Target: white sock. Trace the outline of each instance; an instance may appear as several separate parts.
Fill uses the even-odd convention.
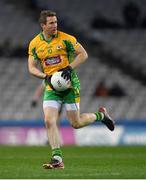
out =
[[[59,156],[55,155],[55,156],[52,157],[60,162],[62,162],[62,158]]]

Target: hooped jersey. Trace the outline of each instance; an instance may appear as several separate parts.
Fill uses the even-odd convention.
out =
[[[30,42],[29,47],[28,54],[34,58],[34,60],[38,60],[39,61],[43,72],[49,75],[51,75],[55,72],[69,65],[74,59],[75,53],[75,49],[79,48],[80,44],[77,41],[75,37],[60,31],[58,31],[57,35],[53,36],[52,35],[48,41],[46,41],[42,32],[40,33]],[[79,85],[79,81],[77,76],[74,70],[73,69],[72,78],[72,85],[77,84]]]

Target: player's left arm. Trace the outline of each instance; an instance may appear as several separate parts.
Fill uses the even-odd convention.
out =
[[[73,61],[66,67],[62,69],[61,68],[62,72],[63,70],[62,77],[66,79],[66,80],[71,79],[71,73],[73,69],[74,69],[84,62],[88,57],[88,55],[86,51],[81,44],[76,43],[76,45],[79,47],[74,47],[75,52],[74,50],[74,52],[76,56],[75,57]]]
[[[75,53],[76,55],[74,61],[71,63],[70,64],[71,68],[73,69],[77,67],[84,62],[85,62],[85,61],[88,57],[88,55],[86,51],[80,43],[80,45],[76,50],[75,48]]]

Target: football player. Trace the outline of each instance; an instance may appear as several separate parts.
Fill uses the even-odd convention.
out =
[[[39,21],[42,31],[32,39],[29,45],[29,51],[28,64],[29,72],[33,75],[37,77],[45,80],[45,89],[43,101],[44,119],[46,125],[49,141],[52,151],[52,157],[50,162],[44,163],[43,166],[45,169],[64,168],[63,157],[61,147],[60,137],[57,126],[57,121],[58,117],[59,109],[62,103],[63,103],[67,113],[67,117],[69,120],[73,128],[81,128],[96,121],[100,121],[106,125],[109,130],[114,131],[114,121],[109,115],[104,107],[99,108],[95,113],[86,113],[80,114],[80,83],[76,73],[76,68],[78,67],[87,60],[88,56],[86,51],[81,44],[77,41],[75,37],[64,32],[59,31],[57,25],[57,17],[56,13],[48,10],[45,10],[40,13]],[[66,79],[71,79],[72,87],[62,92],[58,92],[52,89],[50,85],[50,77],[54,72],[63,70],[62,76]],[[41,65],[42,71],[37,67],[38,62]]]

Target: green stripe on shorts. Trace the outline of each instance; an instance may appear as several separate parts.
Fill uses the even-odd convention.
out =
[[[76,100],[80,98],[80,88],[78,87],[74,87],[62,92],[58,92],[54,90],[45,90],[44,95],[44,96],[43,100],[45,101],[50,100],[61,101],[63,103],[69,103],[67,104],[75,103],[78,101]]]

